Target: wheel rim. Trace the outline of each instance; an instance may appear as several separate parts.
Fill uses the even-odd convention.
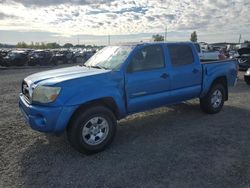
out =
[[[97,116],[92,118],[83,126],[82,133],[83,140],[89,145],[97,145],[104,141],[105,140],[107,136],[109,131],[109,127],[108,122],[105,118]]]
[[[211,99],[211,103],[213,107],[213,108],[217,108],[221,105],[222,101],[222,92],[219,90],[215,90],[212,95]]]

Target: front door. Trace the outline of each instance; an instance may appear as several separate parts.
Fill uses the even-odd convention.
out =
[[[160,106],[163,104],[168,102],[170,95],[170,76],[166,68],[164,55],[164,51],[162,46],[156,44],[142,47],[138,49],[128,66],[126,76],[126,82],[127,106],[129,113],[142,111],[145,110]]]

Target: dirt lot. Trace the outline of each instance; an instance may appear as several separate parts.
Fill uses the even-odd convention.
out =
[[[18,108],[18,95],[22,79],[26,76],[45,69],[34,68],[32,69],[0,70],[0,187],[151,187],[250,187],[250,125],[249,121],[250,113],[250,87],[244,83],[242,72],[237,86],[231,90],[230,97],[221,113],[214,115],[208,115],[200,112],[198,99],[180,105],[162,108],[128,117],[119,123],[117,134],[113,144],[104,152],[89,156],[80,154],[72,149],[67,142],[65,135],[61,137],[56,137],[33,131],[26,125]]]

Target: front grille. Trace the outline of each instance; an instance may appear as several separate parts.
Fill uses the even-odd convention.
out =
[[[22,92],[24,96],[25,96],[28,101],[30,101],[29,87],[27,83],[24,81],[23,80],[22,87]]]

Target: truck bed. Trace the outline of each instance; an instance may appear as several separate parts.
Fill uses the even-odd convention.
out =
[[[208,91],[209,87],[216,78],[220,78],[224,77],[227,81],[227,85],[230,86],[236,85],[235,84],[235,78],[237,78],[237,69],[238,71],[237,65],[238,67],[238,61],[234,59],[230,59],[226,60],[213,61],[205,62],[201,62],[202,67],[203,71],[203,85],[202,92],[201,96],[205,95]]]

